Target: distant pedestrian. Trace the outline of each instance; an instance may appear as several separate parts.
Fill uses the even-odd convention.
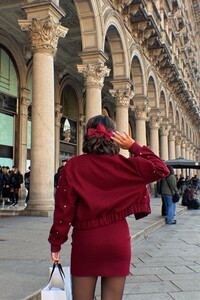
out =
[[[134,213],[136,220],[150,214],[150,197],[146,185],[170,174],[164,162],[146,146],[142,147],[125,133],[113,132],[114,126],[111,118],[101,115],[89,119],[83,145],[84,154],[70,159],[62,170],[55,196],[55,203],[54,222],[49,235],[53,261],[59,260],[61,246],[68,238],[69,228],[73,225],[72,244],[71,265],[73,300],[84,300],[94,299],[95,288],[98,276],[101,276],[101,283],[102,299],[114,300],[121,300],[126,277],[130,272],[131,249],[129,228],[125,217]],[[127,150],[135,156],[127,158],[119,154],[119,147]]]
[[[3,176],[3,180],[2,195],[3,200],[5,204],[12,204],[10,198],[10,177],[9,172],[10,168],[8,166],[4,167],[6,166],[2,167]]]
[[[169,224],[176,224],[176,220],[174,218],[176,210],[176,203],[173,202],[172,199],[173,194],[178,191],[176,184],[176,177],[175,179],[173,168],[170,166],[168,166],[169,172],[170,170],[170,175],[167,177],[162,179],[162,195],[164,199],[166,210],[166,223]]]
[[[167,215],[166,210],[164,198],[162,194],[162,180],[158,180],[157,183],[157,191],[159,195],[160,193],[162,202],[161,205],[161,214],[162,216],[166,216]]]
[[[62,162],[62,164],[58,169],[54,177],[54,187],[57,188],[58,184],[59,176],[60,178],[60,173],[62,169],[66,164],[68,160],[67,159],[63,159]]]
[[[178,180],[177,187],[179,191],[180,189],[181,194],[183,194],[184,193],[185,179],[183,175],[181,173],[180,176]]]
[[[3,181],[3,175],[2,168],[0,165],[0,200],[2,200],[2,195]]]
[[[29,199],[30,182],[30,172],[31,168],[29,165],[28,170],[24,175],[24,181],[25,187],[27,191],[27,194],[25,203],[27,206],[27,203]]]
[[[18,169],[14,165],[10,173],[10,198],[13,205],[14,206],[18,205],[19,191],[20,187],[21,189],[21,185],[23,182],[23,176]]]

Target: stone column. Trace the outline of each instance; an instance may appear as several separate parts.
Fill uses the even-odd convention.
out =
[[[176,158],[180,158],[181,156],[181,137],[178,133],[175,139],[175,144]],[[178,176],[182,173],[181,170],[182,169],[177,169],[177,172],[175,172],[179,175]]]
[[[190,143],[186,142],[185,147],[185,158],[189,160],[189,144]]]
[[[126,89],[110,90],[110,92],[116,101],[116,126],[118,131],[122,133],[124,130],[127,134],[128,132],[129,116],[128,111],[131,97],[132,99],[134,95],[134,94],[132,90],[129,88]],[[129,155],[128,151],[123,149],[120,149],[120,153],[125,156],[128,157]]]
[[[149,121],[150,129],[150,147],[153,152],[157,155],[159,156],[159,138],[158,131],[160,126],[160,122],[161,120],[159,116],[151,116]]]
[[[28,101],[29,90],[23,87],[20,91],[20,114],[19,133],[19,166],[18,164],[19,171],[22,173],[23,177],[25,173],[27,168],[26,169],[27,155],[27,125],[28,111],[28,107],[31,103],[29,99]],[[20,193],[20,199],[25,199],[26,197],[26,190],[23,182],[21,186]],[[20,205],[20,200],[19,203]]]
[[[102,113],[102,97],[101,95],[104,79],[107,76],[109,76],[110,70],[102,63],[96,63],[98,64],[77,65],[78,71],[78,72],[83,73],[85,81],[86,93],[86,112],[85,110],[86,123],[92,117],[96,115],[101,115]]]
[[[78,142],[79,140],[78,147],[78,153],[79,155],[83,153],[82,149],[83,143],[84,130],[85,126],[85,116],[82,114],[80,114],[79,121],[79,129],[78,133],[79,135]]]
[[[176,158],[175,151],[175,133],[173,129],[172,128],[169,132],[169,159],[172,160],[170,159],[174,159]]]
[[[145,106],[136,106],[134,110],[136,122],[136,141],[142,146],[147,144],[146,135],[146,128],[147,114],[148,110],[147,106],[143,105]]]
[[[160,147],[161,147],[160,151],[160,155],[163,160],[168,160],[169,158],[169,153],[168,142],[169,126],[166,124],[161,124],[160,131]]]
[[[54,208],[54,185],[55,133],[55,127],[54,84],[54,59],[57,49],[58,39],[65,36],[68,30],[59,24],[59,20],[64,14],[56,5],[51,2],[41,2],[43,3],[30,4],[23,7],[27,15],[27,20],[20,20],[19,23],[23,31],[28,31],[30,40],[33,57],[33,87],[32,116],[31,165],[30,188],[30,197],[27,209],[29,214],[45,216],[51,214]]]
[[[185,145],[185,140],[182,140],[181,145],[181,156],[182,158],[186,158],[185,155],[186,149],[185,151],[186,143]]]
[[[192,160],[193,160],[193,145],[190,145],[189,150],[189,159]],[[190,169],[190,176],[191,178],[194,174],[194,170],[192,169]]]
[[[55,106],[55,171],[56,173],[60,165],[59,166],[60,149],[60,121],[62,117],[62,113],[60,111],[62,107],[59,103],[56,103]]]
[[[176,158],[180,158],[181,156],[181,136],[179,135],[177,135],[175,139],[175,144],[176,154]]]

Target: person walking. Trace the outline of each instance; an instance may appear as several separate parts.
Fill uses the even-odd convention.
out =
[[[27,203],[29,199],[30,184],[30,172],[31,168],[29,165],[28,170],[24,175],[24,181],[25,187],[27,191],[26,199],[25,204],[26,207],[27,205]]]
[[[84,154],[70,159],[61,172],[55,197],[54,221],[48,239],[51,245],[52,261],[60,260],[61,244],[67,241],[69,229],[73,225],[72,241],[71,264],[72,286],[73,300],[94,300],[97,277],[101,276],[101,300],[121,300],[126,277],[130,272],[131,250],[130,235],[126,217],[134,213],[136,220],[146,216],[151,212],[150,205],[150,197],[146,185],[169,175],[169,170],[160,158],[155,155],[147,146],[141,146],[125,133],[113,132],[115,126],[108,116],[99,115],[89,119],[87,126],[87,131],[84,138],[83,149]],[[129,150],[135,157],[127,158],[119,154],[120,147]]]
[[[54,176],[54,188],[57,188],[58,184],[59,176],[60,178],[60,173],[62,169],[66,164],[68,160],[69,159],[63,159],[62,162],[62,164],[58,169]]]
[[[170,170],[170,175],[167,177],[162,179],[162,190],[161,192],[164,199],[166,210],[166,223],[169,224],[176,224],[176,220],[174,218],[176,210],[176,202],[175,204],[172,200],[172,197],[175,192],[178,192],[178,189],[176,183],[176,178],[174,175],[174,171],[172,166],[168,166],[169,172]]]
[[[14,165],[10,174],[10,194],[11,202],[13,203],[13,207],[14,206],[18,205],[19,191],[20,187],[21,189],[21,185],[23,182],[23,176],[18,169]]]

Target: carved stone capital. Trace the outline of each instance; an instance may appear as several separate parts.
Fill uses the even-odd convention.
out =
[[[146,106],[137,106],[134,108],[135,118],[137,120],[147,120],[147,114],[149,111],[148,107]]]
[[[23,97],[21,98],[20,107],[20,111],[21,115],[26,115],[27,117],[28,113],[28,107],[31,103],[30,100],[26,99],[28,98]]]
[[[169,141],[175,141],[175,130],[173,128],[169,130]]]
[[[55,106],[55,125],[59,127],[60,127],[60,121],[63,115],[60,111],[61,111],[62,106],[58,103],[56,103]]]
[[[163,136],[168,136],[169,134],[169,130],[170,128],[168,124],[161,124],[160,129],[160,135]]]
[[[161,118],[158,116],[151,116],[149,120],[149,125],[151,129],[156,129],[157,127],[157,130],[160,126]]]
[[[179,145],[181,144],[182,137],[180,137],[182,136],[178,134],[175,138],[176,144]]]
[[[29,33],[29,37],[31,46],[31,50],[33,53],[36,52],[47,52],[52,55],[56,55],[55,54],[57,50],[58,39],[61,37],[65,37],[68,31],[68,28],[63,27],[60,23],[61,22],[56,23],[53,18],[54,17],[49,16],[46,18],[38,20],[35,17],[31,20],[19,20],[18,22],[20,26],[22,31],[28,31]]]
[[[125,106],[129,107],[130,101],[134,96],[134,92],[128,88],[126,89],[110,90],[109,90],[111,94],[116,100],[116,105],[119,106]]]
[[[28,96],[30,92],[29,90],[25,88],[21,88],[20,91],[20,111],[21,115],[23,115],[27,116],[28,114],[28,107],[31,103],[31,102],[28,98]]]
[[[103,65],[105,64],[99,63],[97,64],[79,65],[77,65],[78,71],[78,72],[83,73],[85,79],[85,83],[86,87],[103,87],[103,82],[105,77],[109,76],[110,70],[110,69],[106,68],[108,67]]]

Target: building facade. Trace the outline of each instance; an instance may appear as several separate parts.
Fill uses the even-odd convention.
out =
[[[69,158],[82,153],[81,147],[87,121],[91,117],[98,114],[107,114],[114,120],[118,131],[126,130],[140,145],[147,145],[164,160],[182,157],[191,160],[200,161],[200,56],[200,15],[199,0],[74,0],[34,1],[0,0],[0,165],[16,165],[23,174],[31,163],[31,186],[29,203],[27,210],[33,214],[48,215],[54,208],[54,174],[63,158]],[[121,150],[122,155],[129,155]],[[191,176],[198,173],[191,171]]]

